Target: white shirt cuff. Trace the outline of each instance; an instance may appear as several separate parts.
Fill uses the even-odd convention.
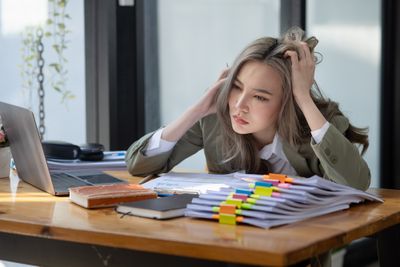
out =
[[[330,125],[331,124],[327,121],[321,128],[316,130],[312,131],[311,132],[313,138],[316,143],[317,144],[321,142],[328,129]]]
[[[146,147],[143,151],[144,155],[149,157],[158,155],[169,151],[175,146],[176,142],[172,142],[164,140],[161,137],[164,128],[161,128],[154,133],[150,139]]]

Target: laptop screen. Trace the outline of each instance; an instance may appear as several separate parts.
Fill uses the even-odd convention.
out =
[[[4,128],[8,138],[12,155],[18,172],[18,176],[25,181],[42,190],[54,195],[55,193],[46,162],[38,132],[33,113],[27,109],[1,102],[0,103],[0,114]]]

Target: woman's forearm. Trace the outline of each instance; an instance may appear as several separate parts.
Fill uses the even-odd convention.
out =
[[[202,118],[201,112],[197,111],[195,107],[191,107],[183,113],[180,117],[169,124],[165,127],[161,136],[162,139],[167,141],[174,142],[178,141],[196,122]]]
[[[318,108],[314,102],[311,97],[304,97],[304,99],[296,99],[296,101],[299,107],[302,111],[311,130],[312,131],[319,129],[326,123],[326,119]]]

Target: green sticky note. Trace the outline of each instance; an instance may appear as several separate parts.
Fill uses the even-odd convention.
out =
[[[248,203],[255,204],[257,200],[253,198],[247,198],[247,200],[246,200]]]

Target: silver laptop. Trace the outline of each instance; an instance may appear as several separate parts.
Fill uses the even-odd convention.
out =
[[[27,109],[1,102],[0,103],[0,114],[3,126],[7,135],[10,145],[11,152],[16,166],[19,178],[36,187],[53,195],[68,195],[68,189],[77,186],[126,182],[97,170],[91,170],[67,172],[59,172],[50,174],[45,157],[33,113]]]

